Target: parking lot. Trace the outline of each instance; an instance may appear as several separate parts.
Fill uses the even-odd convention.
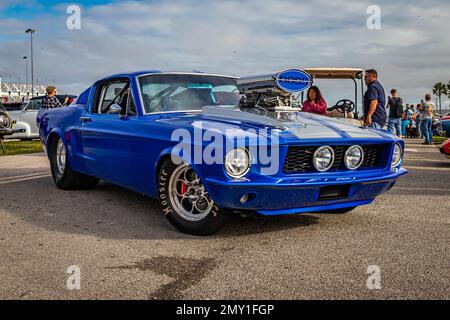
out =
[[[344,215],[307,214],[294,216],[264,217],[236,217],[216,235],[203,238],[184,235],[173,229],[160,212],[156,201],[107,183],[93,190],[64,192],[54,186],[49,173],[48,161],[43,154],[19,155],[0,158],[0,299],[95,299],[99,298],[128,299],[375,299],[387,298],[450,299],[450,160],[443,158],[435,146],[421,146],[419,140],[407,141],[405,166],[411,171],[388,193],[378,198],[374,203]],[[368,266],[377,265],[381,271],[381,290],[371,290],[366,286]],[[79,266],[81,273],[81,290],[67,290],[68,266]]]

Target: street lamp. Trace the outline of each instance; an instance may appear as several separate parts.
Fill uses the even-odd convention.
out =
[[[35,34],[37,30],[30,28],[25,31],[25,32],[30,34],[31,53],[31,86],[32,84],[31,92],[32,98],[34,95],[34,73],[33,54],[33,34]]]
[[[26,69],[25,67],[26,71],[26,79],[25,86],[29,85],[28,84],[28,59],[27,61],[28,57],[26,56],[25,55],[22,59],[25,61]]]

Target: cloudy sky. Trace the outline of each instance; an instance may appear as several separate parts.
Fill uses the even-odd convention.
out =
[[[0,75],[4,81],[23,81],[25,77],[25,63],[22,57],[29,54],[29,36],[23,32],[29,27],[38,29],[35,44],[35,73],[40,83],[56,83],[61,91],[76,94],[100,77],[118,72],[146,69],[177,70],[196,70],[237,75],[245,75],[272,72],[290,67],[347,67],[376,68],[381,75],[381,81],[388,90],[393,87],[398,88],[405,101],[417,103],[437,81],[449,82],[450,78],[450,0],[389,1],[379,0],[333,0],[302,1],[298,0],[230,0],[113,1],[103,0],[66,2],[62,1],[18,0],[0,0]],[[321,83],[328,101],[352,93],[352,83]],[[81,6],[81,30],[69,30],[66,26],[67,8],[71,3]],[[367,8],[371,5],[378,5],[381,11],[381,30],[367,29]],[[445,107],[450,103],[445,97]]]

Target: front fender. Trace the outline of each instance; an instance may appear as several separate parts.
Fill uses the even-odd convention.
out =
[[[21,129],[25,130],[25,132],[19,133],[15,133],[15,134],[8,137],[8,139],[27,138],[30,136],[31,132],[31,127],[28,123],[21,121],[17,121],[16,119],[16,123],[14,125],[14,129]]]

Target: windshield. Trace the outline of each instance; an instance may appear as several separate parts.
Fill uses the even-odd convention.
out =
[[[239,93],[236,83],[237,79],[217,76],[201,75],[174,75],[150,75],[142,77],[139,80],[142,97],[144,105],[145,113],[175,111],[200,110],[205,106],[214,105],[237,105],[239,101]]]

